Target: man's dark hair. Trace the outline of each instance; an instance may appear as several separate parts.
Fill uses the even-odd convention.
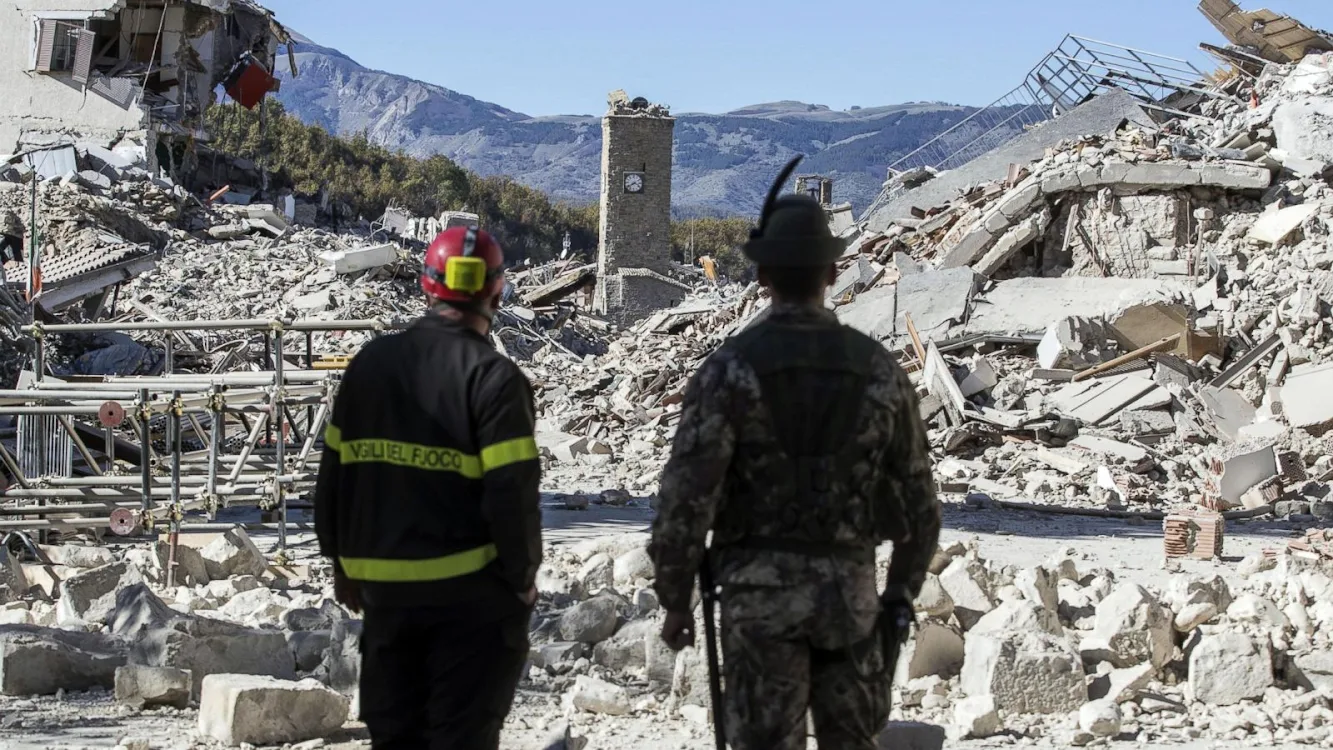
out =
[[[827,267],[823,266],[811,267],[761,266],[759,270],[765,275],[769,282],[774,295],[785,300],[798,301],[806,301],[819,296],[826,281]]]

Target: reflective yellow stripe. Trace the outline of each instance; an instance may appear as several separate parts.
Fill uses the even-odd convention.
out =
[[[341,566],[348,577],[355,580],[377,582],[420,582],[447,579],[466,575],[481,570],[498,556],[497,548],[492,543],[481,547],[438,558],[414,560],[404,560],[340,557]]]
[[[342,443],[340,430],[336,425],[329,423],[326,428],[324,439],[325,446],[329,449],[335,452],[340,451]]]
[[[481,462],[484,472],[492,471],[508,465],[538,458],[539,454],[535,440],[532,436],[505,441],[483,448],[481,452]]]
[[[341,442],[340,453],[342,465],[375,462],[433,471],[451,471],[468,478],[478,479],[482,477],[481,459],[474,455],[465,454],[457,450],[382,439],[361,439]]]

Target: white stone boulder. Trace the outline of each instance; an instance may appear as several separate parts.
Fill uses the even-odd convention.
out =
[[[290,602],[276,593],[266,588],[257,588],[236,595],[219,608],[218,612],[226,618],[235,622],[262,624],[276,623],[285,613],[289,607]]]
[[[917,612],[925,616],[946,619],[953,613],[954,603],[941,584],[938,576],[928,573],[921,590],[914,603],[914,607]]]
[[[596,644],[591,661],[617,673],[630,668],[643,668],[646,662],[646,645],[647,639],[660,636],[661,622],[655,619],[641,619],[628,622],[609,638]]]
[[[1042,567],[1033,567],[1020,570],[1015,576],[1014,584],[1028,601],[1038,605],[1053,613],[1057,611],[1059,605],[1057,586],[1059,579],[1058,575]]]
[[[562,640],[595,644],[609,638],[615,633],[619,619],[616,598],[606,595],[599,595],[570,607],[561,617],[559,623],[559,629]]]
[[[1064,630],[1055,611],[1044,608],[1041,604],[1025,600],[1013,600],[1003,602],[990,612],[979,619],[968,632],[980,634],[1030,630],[1043,632],[1056,636],[1064,636]]]
[[[261,576],[269,569],[267,561],[242,527],[237,526],[227,531],[200,550],[208,576],[211,580],[218,581],[234,576],[244,575]]]
[[[1267,642],[1257,642],[1243,633],[1227,632],[1203,637],[1191,650],[1188,667],[1189,686],[1194,699],[1205,704],[1224,706],[1234,705],[1244,700],[1261,698],[1274,681],[1271,651]]]
[[[570,694],[572,705],[579,710],[601,714],[617,716],[631,713],[632,707],[628,693],[624,688],[594,677],[580,675],[576,679]]]
[[[82,571],[64,580],[60,586],[60,597],[57,604],[57,621],[63,625],[77,625],[81,623],[104,623],[115,607],[116,597],[121,590],[143,582],[143,578],[138,568],[125,562],[121,562]]]
[[[190,671],[169,667],[151,667],[139,665],[128,665],[115,669],[114,695],[117,702],[137,709],[160,706],[170,706],[182,709],[188,707],[192,694],[192,677]]]
[[[975,560],[967,558],[956,558],[939,576],[940,583],[954,604],[954,612],[964,630],[968,630],[985,614],[994,608],[995,603],[989,588],[989,577],[983,565]]]
[[[1007,712],[1049,714],[1076,711],[1087,699],[1087,689],[1080,654],[1066,639],[1038,631],[1015,632],[968,635],[965,642],[965,657],[960,680],[961,689],[969,697],[992,696],[998,708]]]
[[[1002,730],[1003,726],[993,697],[988,695],[963,698],[954,707],[953,722],[958,728],[961,737],[978,739],[994,736]]]
[[[1085,650],[1104,645],[1112,661],[1119,667],[1127,667],[1146,661],[1157,667],[1165,665],[1171,658],[1174,649],[1173,620],[1170,610],[1145,589],[1135,584],[1122,584],[1097,605],[1093,636],[1084,643]]]
[[[1211,602],[1198,602],[1186,605],[1176,614],[1173,623],[1174,628],[1181,633],[1187,634],[1216,617],[1219,608]]]
[[[349,713],[348,698],[312,679],[295,682],[254,675],[214,674],[203,679],[199,712],[199,734],[226,744],[278,745],[301,742],[325,737],[341,728]]]
[[[645,547],[636,547],[614,560],[613,567],[613,577],[615,584],[620,585],[628,584],[641,580],[652,580],[655,575],[655,567]]]
[[[1105,700],[1087,702],[1079,711],[1079,725],[1082,730],[1097,737],[1113,737],[1121,731],[1122,716],[1119,707],[1114,701]]]

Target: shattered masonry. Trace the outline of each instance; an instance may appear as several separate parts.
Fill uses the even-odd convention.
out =
[[[1290,43],[1272,38],[1270,46],[1214,48],[1240,70],[1196,99],[1170,103],[1197,116],[1183,120],[1117,89],[1102,93],[957,171],[905,173],[870,214],[855,222],[815,175],[833,230],[850,241],[828,301],[842,318],[895,351],[919,390],[949,527],[917,604],[919,624],[899,667],[889,740],[1015,738],[1042,747],[1076,747],[1130,738],[1142,744],[1326,745],[1333,740],[1333,457],[1333,333],[1328,324],[1333,297],[1333,56],[1287,56]],[[128,745],[192,746],[201,736],[222,744],[317,746],[356,719],[360,621],[332,602],[328,569],[294,525],[281,534],[261,520],[300,519],[318,458],[321,417],[347,359],[368,339],[419,314],[419,250],[435,231],[476,216],[414,217],[398,211],[336,233],[319,228],[317,206],[288,194],[263,198],[242,183],[210,203],[146,169],[145,156],[78,139],[42,158],[0,166],[0,206],[49,243],[38,339],[30,335],[19,262],[6,262],[0,304],[5,393],[0,394],[0,533],[26,532],[0,554],[0,724],[11,737],[105,720]],[[658,228],[670,194],[649,193],[671,150],[666,108],[615,95],[607,119],[629,151],[608,159],[602,253],[511,270],[496,344],[531,376],[537,393],[548,533],[528,674],[506,734],[536,744],[549,730],[570,746],[611,737],[694,746],[707,741],[710,704],[705,661],[697,649],[665,650],[644,533],[587,531],[626,518],[643,527],[691,372],[723,339],[763,316],[768,301],[756,285],[706,281],[706,270],[671,263],[641,236]],[[623,171],[643,172],[648,209],[637,214]],[[172,489],[174,405],[182,409],[179,483]],[[178,545],[161,532],[176,501],[186,510]],[[1328,36],[1263,16],[1268,31],[1297,29],[1308,46]],[[113,536],[144,525],[147,494],[157,538]],[[168,331],[162,320],[213,321],[207,328]],[[35,186],[40,208],[35,228],[22,210]],[[158,456],[145,478],[141,428]],[[40,348],[49,370],[37,383],[30,355]],[[121,331],[64,332],[88,320]],[[1031,551],[1067,533],[1070,547]],[[673,306],[653,289],[685,296]]]

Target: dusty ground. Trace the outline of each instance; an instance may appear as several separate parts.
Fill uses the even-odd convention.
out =
[[[956,503],[946,504],[944,543],[976,537],[985,558],[1013,565],[1036,565],[1061,549],[1074,549],[1082,568],[1107,567],[1123,579],[1160,586],[1164,572],[1160,524],[1003,510],[973,510]],[[192,738],[197,714],[193,711],[133,712],[115,705],[108,692],[33,699],[0,698],[0,748],[16,750],[68,749],[113,747],[125,740],[147,740],[152,748],[204,747]],[[577,713],[570,719],[576,735],[589,737],[587,749],[632,747],[638,750],[666,750],[711,747],[711,729],[649,708],[628,717],[604,717]],[[653,513],[645,507],[610,508],[594,506],[586,511],[546,510],[547,539],[560,544],[599,535],[647,529]],[[543,743],[566,724],[559,698],[527,687],[521,689],[502,744],[503,750],[527,750],[546,747]],[[1266,546],[1278,546],[1297,531],[1285,523],[1234,523],[1228,530],[1224,559],[1219,562],[1184,561],[1181,567],[1194,572],[1216,572],[1233,579],[1237,560]],[[369,745],[363,725],[352,723],[342,737],[329,738],[328,748],[351,748]],[[1052,737],[1038,741],[1002,738],[957,744],[976,748],[1009,745],[1061,746],[1061,739]],[[1246,747],[1243,743],[1202,742],[1169,746],[1193,750]],[[307,534],[292,538],[293,546],[308,546],[314,541]],[[260,544],[274,539],[256,536]]]

